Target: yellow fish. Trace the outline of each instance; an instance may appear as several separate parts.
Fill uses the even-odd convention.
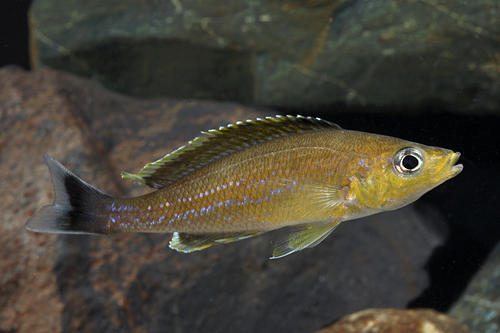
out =
[[[43,208],[27,221],[26,228],[30,231],[52,233],[110,234],[132,232],[174,233],[169,247],[184,252],[200,250],[219,243],[228,243],[281,228],[272,258],[279,258],[300,250],[316,246],[336,228],[340,222],[402,207],[416,200],[425,193],[461,172],[464,166],[456,164],[460,154],[446,149],[427,146],[391,137],[341,129],[338,125],[320,119],[308,117],[277,116],[242,122],[206,132],[206,136],[196,138],[187,145],[146,166],[137,174],[122,173],[122,177],[158,190],[136,198],[113,198],[84,182],[51,157],[43,157],[52,177],[55,193],[54,204]]]

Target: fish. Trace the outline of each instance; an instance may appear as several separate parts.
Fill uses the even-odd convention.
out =
[[[463,164],[456,164],[461,154],[447,149],[428,146],[388,136],[344,129],[333,123],[319,118],[299,116],[276,116],[244,121],[204,132],[188,144],[145,166],[136,174],[122,172],[121,177],[157,190],[148,194],[132,198],[115,198],[105,194],[79,178],[54,159],[45,155],[44,160],[50,172],[55,193],[53,204],[43,207],[26,222],[26,229],[32,232],[70,234],[96,234],[109,235],[126,232],[161,233],[173,233],[169,248],[186,253],[205,249],[216,244],[229,243],[279,229],[271,259],[280,258],[295,252],[318,245],[342,222],[400,208],[417,200],[425,193],[459,174],[463,168]]]

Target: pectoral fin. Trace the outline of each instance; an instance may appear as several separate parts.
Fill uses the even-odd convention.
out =
[[[323,222],[298,226],[290,227],[283,229],[278,237],[273,253],[273,256],[269,259],[277,259],[306,248],[310,248],[316,246],[328,236],[340,223],[339,221],[327,223]]]
[[[209,247],[213,245],[224,243],[228,243],[244,239],[255,236],[262,232],[250,233],[243,233],[221,234],[215,234],[201,235],[182,233],[174,232],[173,237],[169,244],[169,247],[178,251],[187,253],[195,251],[202,250]]]

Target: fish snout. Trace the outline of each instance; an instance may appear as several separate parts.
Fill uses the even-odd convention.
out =
[[[456,164],[462,154],[459,152],[451,152],[451,156],[449,158],[445,169],[449,169],[449,174],[446,178],[448,179],[453,177],[459,174],[463,169],[463,165],[461,164]]]

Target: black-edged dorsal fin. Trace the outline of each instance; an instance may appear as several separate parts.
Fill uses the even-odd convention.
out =
[[[188,143],[189,145],[181,147],[171,153],[156,161],[145,165],[137,174],[122,172],[122,179],[133,179],[136,183],[158,189],[163,187],[196,169],[226,155],[253,145],[288,135],[323,130],[332,130],[341,129],[338,125],[318,118],[298,116],[276,116],[263,119],[249,120],[211,130],[202,133],[209,136],[198,137]]]

